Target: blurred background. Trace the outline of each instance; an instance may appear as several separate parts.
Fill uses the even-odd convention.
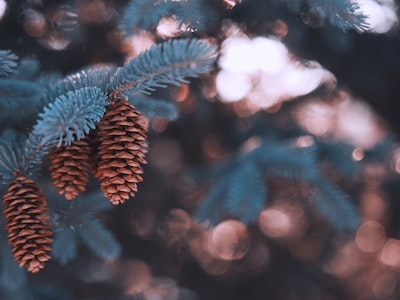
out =
[[[286,1],[237,0],[195,1],[202,9],[186,12],[188,20],[182,24],[172,14],[158,18],[152,10],[127,31],[132,25],[125,15],[129,1],[93,0],[55,1],[36,0],[14,1],[0,0],[0,50],[13,50],[18,57],[36,59],[41,72],[55,72],[65,76],[86,67],[110,64],[120,66],[155,44],[172,38],[195,37],[218,46],[219,56],[214,71],[180,86],[157,90],[150,97],[171,102],[180,114],[177,118],[154,115],[149,118],[149,146],[148,161],[138,195],[122,206],[114,207],[98,215],[102,222],[114,234],[123,251],[117,259],[100,259],[82,244],[78,256],[65,266],[52,260],[40,274],[29,275],[29,289],[41,291],[37,299],[93,299],[157,299],[170,300],[213,299],[339,300],[398,299],[400,294],[400,177],[400,146],[398,137],[400,133],[400,37],[397,27],[397,3],[381,0],[370,10],[372,27],[361,33],[353,29],[343,31],[303,5],[295,12]],[[243,157],[259,146],[265,137],[301,149],[324,144],[318,164],[322,174],[348,195],[358,214],[353,222],[335,214],[335,205],[327,209],[328,221],[308,198],[308,183],[269,176],[263,180],[269,191],[262,208],[255,213],[254,222],[245,223],[240,217],[225,217],[223,211],[219,212],[220,220],[211,226],[192,217],[215,181],[207,182],[224,162]],[[341,222],[355,224],[353,230],[341,230]],[[29,132],[31,124],[16,124],[19,130]],[[150,21],[152,13],[156,21]]]

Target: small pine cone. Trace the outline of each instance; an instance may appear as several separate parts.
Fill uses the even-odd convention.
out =
[[[54,148],[49,154],[49,157],[51,164],[49,168],[51,173],[51,177],[53,180],[53,185],[57,190],[60,195],[63,194],[67,200],[72,200],[79,194],[86,190],[86,186],[89,180],[89,176],[91,169],[91,162],[92,151],[87,137],[80,140],[72,142],[71,146],[62,146]]]
[[[25,267],[29,272],[36,273],[45,266],[45,262],[51,258],[48,253],[51,251],[52,235],[51,226],[49,222],[48,209],[44,194],[39,186],[33,181],[21,174],[16,174],[3,197],[3,202],[5,206],[4,215],[6,219],[6,229],[8,233],[8,242],[12,247],[12,253],[16,262],[19,263],[20,267]]]
[[[131,197],[134,197],[137,190],[137,183],[142,182],[142,178],[143,170],[140,164],[146,164],[145,156],[147,149],[146,141],[147,139],[147,128],[145,119],[135,107],[124,99],[116,99],[110,103],[105,114],[97,127],[98,140],[97,165],[95,173],[100,182],[100,187],[106,197],[115,205],[123,203]]]

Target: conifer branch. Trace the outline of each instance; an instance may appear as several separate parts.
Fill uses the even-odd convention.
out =
[[[179,118],[180,113],[178,108],[173,102],[145,97],[141,95],[129,95],[128,101],[135,106],[138,111],[139,111],[145,116],[150,119],[152,119],[156,117],[160,117],[165,118],[170,121],[173,121]]]
[[[118,256],[120,252],[120,246],[110,231],[101,224],[96,218],[96,214],[112,208],[112,204],[103,197],[100,193],[96,192],[78,196],[74,201],[66,201],[56,194],[49,185],[44,187],[49,199],[48,202],[50,209],[50,215],[51,221],[54,231],[54,237],[52,256],[61,264],[66,264],[77,257],[78,253],[77,251],[80,242],[84,243],[93,251],[101,257],[105,258],[109,258]],[[87,224],[91,228],[86,228]]]
[[[256,166],[252,160],[245,158],[241,161],[233,160],[231,165],[220,173],[214,184],[207,195],[200,204],[195,215],[201,221],[208,220],[213,224],[220,222],[223,218],[232,217],[239,219],[244,223],[254,223],[257,219],[259,213],[264,206],[267,199],[267,189],[264,180],[264,176],[260,169]]]
[[[118,69],[115,74],[112,80],[110,94],[118,96],[119,94],[128,95],[133,89],[144,93],[148,93],[159,87],[166,87],[167,84],[178,85],[183,82],[187,83],[186,77],[196,77],[201,74],[209,71],[216,58],[215,48],[207,45],[199,40],[191,39],[184,39],[180,40],[171,40],[154,46],[137,57],[128,62],[125,66]]]
[[[366,21],[366,17],[357,13],[359,6],[351,0],[307,0],[308,4],[312,13],[316,13],[321,19],[327,19],[333,25],[344,31],[351,29],[361,32],[368,30],[368,25]]]
[[[14,113],[9,110],[14,110],[14,111],[22,106],[28,105],[31,106],[35,106],[39,100],[42,95],[42,91],[39,86],[35,83],[23,80],[9,79],[0,79],[0,106],[9,113]]]
[[[13,53],[9,50],[0,50],[0,77],[7,77],[15,73],[16,71],[18,57]]]
[[[15,74],[13,74],[12,78],[14,79],[25,80],[29,80],[34,78],[39,73],[40,67],[38,60],[34,59],[24,58],[19,62]]]
[[[105,106],[108,105],[107,97],[99,88],[91,87],[68,92],[67,95],[58,97],[54,103],[50,103],[45,109],[43,113],[39,114],[39,120],[28,137],[25,148],[25,163],[24,172],[29,176],[33,176],[38,173],[41,168],[41,164],[43,157],[47,155],[52,148],[56,146],[60,146],[63,142],[68,145],[75,140],[79,140],[84,136],[89,133],[90,130],[95,128],[95,123],[99,121],[105,112]]]
[[[27,279],[26,273],[24,269],[20,268],[13,258],[12,253],[11,247],[7,241],[7,233],[2,229],[0,232],[0,247],[1,251],[0,256],[0,263],[1,267],[0,272],[0,287],[7,287],[13,289],[17,289],[26,283]]]
[[[361,171],[361,167],[360,163],[353,160],[352,158],[352,154],[354,150],[354,146],[341,142],[335,142],[319,141],[317,145],[318,151],[318,158],[321,162],[325,162],[331,165],[335,169],[336,169],[341,176],[350,176],[356,174]]]
[[[251,152],[249,154],[254,160],[263,170],[266,175],[288,179],[292,179],[304,182],[310,180],[319,176],[318,168],[316,158],[315,147],[301,148],[293,147],[283,142],[279,143],[279,142],[267,140],[262,145]]]
[[[54,240],[52,244],[52,249],[51,256],[58,261],[61,265],[65,265],[69,262],[76,257],[78,248],[78,241],[76,237],[76,233],[72,229],[68,228],[64,228],[63,230],[55,231],[53,236]]]
[[[38,177],[41,172],[42,168],[42,161],[44,157],[48,154],[51,149],[57,145],[56,140],[49,137],[44,136],[35,132],[31,132],[26,141],[24,149],[24,165],[21,171],[26,175],[31,178]]]
[[[312,203],[318,210],[336,229],[344,231],[352,231],[356,229],[360,222],[359,215],[355,207],[351,202],[348,196],[346,195],[335,186],[328,181],[322,178],[320,178],[311,182],[311,188],[310,199]]]
[[[207,7],[206,3],[198,0],[172,1],[157,1],[135,0],[131,0],[124,9],[120,24],[120,27],[123,33],[128,36],[136,31],[134,30],[150,30],[154,29],[163,17],[174,17],[179,23],[180,28],[184,23],[194,30],[204,30],[208,22],[212,21],[211,16],[213,13],[210,7]]]
[[[10,131],[5,131],[1,137],[0,144],[0,178],[2,184],[7,184],[14,178],[14,174],[16,170],[20,170],[24,169],[25,163],[24,150],[25,138],[20,134],[12,130],[8,130]]]
[[[226,195],[225,194],[229,184],[229,180],[219,180],[213,184],[207,194],[202,200],[196,210],[194,216],[201,222],[207,220],[211,222],[211,224],[215,224],[225,217],[224,203]]]
[[[86,217],[81,220],[80,224],[76,227],[76,231],[78,235],[85,244],[97,255],[102,258],[107,259],[112,259],[117,257],[121,254],[121,249],[118,243],[110,231],[105,228],[97,219],[88,217]]]
[[[309,9],[309,13],[313,14],[323,21],[324,20],[328,20],[330,24],[337,27],[343,31],[353,29],[359,32],[364,32],[368,30],[367,17],[358,13],[359,6],[354,1],[348,0],[279,0],[285,3],[288,8],[296,13],[300,12],[302,1]]]
[[[99,121],[105,112],[105,106],[108,105],[107,97],[99,88],[91,87],[89,88],[83,88],[75,91],[69,92],[65,95],[58,97],[54,103],[50,103],[39,116],[39,120],[33,131],[34,134],[42,135],[52,139],[58,140],[58,147],[65,141],[65,145],[70,145],[72,141],[81,139],[84,135],[88,134],[90,130],[95,128],[95,123]]]
[[[42,107],[42,103],[41,98],[43,95],[42,87],[37,83],[30,81],[10,78],[0,80],[0,127],[6,128],[8,127],[17,126],[19,122],[24,123],[28,125],[33,123],[38,113]]]
[[[124,9],[120,24],[120,26],[125,35],[130,35],[134,29],[140,29],[149,30],[156,26],[159,21],[163,16],[167,16],[172,12],[172,8],[177,5],[170,1],[159,1],[161,2],[142,0],[131,0],[128,4]]]
[[[263,174],[259,168],[251,161],[244,160],[244,162],[238,165],[234,171],[229,174],[231,176],[227,190],[227,195],[225,212],[230,216],[236,217],[246,224],[256,222],[259,214],[266,202],[267,198],[267,189]]]
[[[84,88],[96,87],[105,93],[109,88],[109,84],[112,76],[115,71],[115,68],[111,66],[107,66],[105,67],[96,67],[84,69],[77,72],[69,75],[64,78],[53,85],[47,86],[46,94],[47,102],[51,102],[55,99],[72,91],[78,90]]]
[[[316,153],[317,147],[313,146],[304,148],[297,148],[285,142],[273,141],[266,139],[259,147],[240,157],[233,157],[229,163],[220,167],[216,167],[216,181],[198,207],[195,215],[200,220],[208,219],[213,224],[220,221],[225,217],[236,217],[246,224],[256,221],[259,213],[264,206],[267,196],[267,190],[263,177],[274,177],[312,185],[310,197],[317,208],[333,225],[337,230],[351,230],[356,228],[359,218],[354,206],[346,195],[323,177],[319,170]]]

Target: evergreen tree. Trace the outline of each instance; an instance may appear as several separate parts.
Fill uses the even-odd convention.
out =
[[[0,186],[3,202],[0,241],[0,299],[361,299],[390,299],[398,297],[400,289],[398,277],[400,244],[396,201],[400,160],[396,106],[384,106],[398,94],[395,76],[400,69],[397,6],[393,0],[246,0],[120,1],[102,0],[54,1],[40,0],[0,1]]]

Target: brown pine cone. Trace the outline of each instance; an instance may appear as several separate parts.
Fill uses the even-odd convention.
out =
[[[114,99],[107,108],[106,112],[102,119],[98,124],[97,128],[98,140],[97,165],[95,173],[100,182],[100,187],[106,197],[115,205],[123,203],[131,197],[134,197],[137,190],[137,183],[142,182],[142,178],[143,170],[140,164],[146,164],[145,156],[147,149],[146,141],[147,137],[146,133],[147,129],[145,118],[137,111],[135,107],[124,99]]]
[[[92,151],[89,143],[89,139],[86,137],[78,141],[74,141],[70,146],[62,146],[54,148],[49,154],[49,157],[51,164],[49,168],[51,173],[51,177],[53,180],[53,185],[60,195],[64,193],[66,200],[73,200],[77,195],[86,190],[86,186],[89,180],[89,176],[91,169],[91,162]]]
[[[4,215],[6,219],[6,229],[8,233],[8,242],[12,247],[12,253],[16,262],[19,263],[20,267],[25,267],[29,272],[36,273],[45,266],[45,262],[51,258],[48,253],[51,251],[52,235],[51,226],[49,222],[48,209],[44,194],[39,186],[33,181],[21,174],[16,174],[3,197],[3,202],[5,205]]]

